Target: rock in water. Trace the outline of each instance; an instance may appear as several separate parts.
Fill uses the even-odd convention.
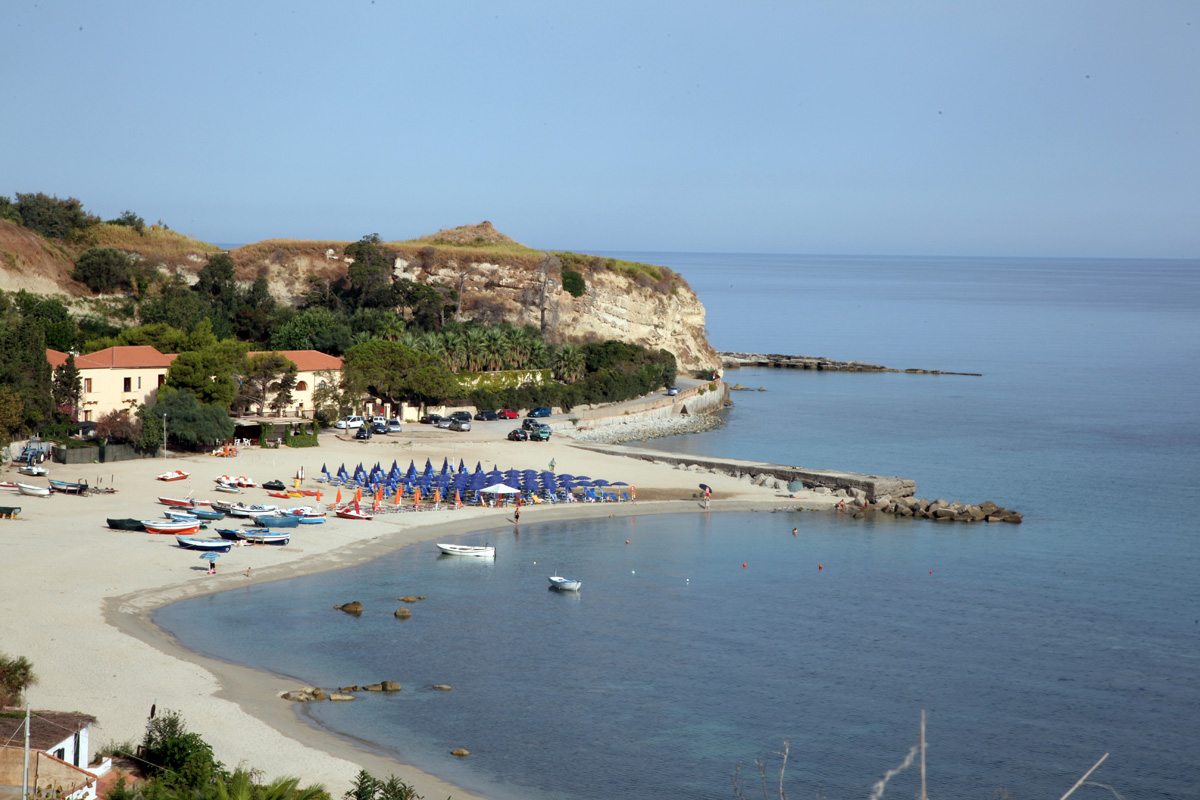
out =
[[[458,748],[451,751],[451,754],[458,757],[465,757],[470,755],[470,752],[464,748]]]
[[[352,601],[340,606],[335,606],[335,610],[340,610],[346,613],[354,615],[362,615],[363,607],[360,601]]]
[[[397,618],[406,619],[411,617],[412,613],[408,608],[402,607],[394,612],[394,616]]]

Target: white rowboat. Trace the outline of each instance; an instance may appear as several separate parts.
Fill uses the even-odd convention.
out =
[[[460,545],[445,543],[437,543],[437,546],[443,554],[485,558],[495,558],[495,546],[474,546]]]
[[[560,591],[578,591],[581,586],[581,581],[558,576],[550,576],[549,580],[551,587]]]

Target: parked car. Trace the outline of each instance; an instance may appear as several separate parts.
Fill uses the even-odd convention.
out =
[[[386,421],[376,421],[371,423],[369,429],[372,434],[387,434],[389,429]]]
[[[480,421],[493,421],[499,418],[496,412],[492,410],[480,410],[474,417],[475,420]]]
[[[530,438],[528,432],[523,429],[512,429],[507,436],[508,439],[514,441],[526,441]]]
[[[453,420],[449,417],[440,417],[439,415],[437,422],[435,423],[438,428],[448,429],[450,426],[450,424]]]
[[[354,439],[369,440],[371,437],[371,431],[369,427],[363,425],[358,427]]]
[[[442,418],[441,415],[435,414],[428,414],[423,416],[419,419],[420,424],[431,424],[436,426]]]
[[[522,429],[527,431],[531,431],[541,424],[541,423],[534,419],[528,417],[522,420]]]
[[[470,421],[471,417],[470,413],[466,411],[455,411],[450,415],[450,419],[455,420],[461,420]]]
[[[520,416],[517,412],[511,409],[505,408],[497,412],[497,416],[502,419],[516,419]]]
[[[335,423],[335,427],[339,429],[353,429],[362,427],[364,423],[364,417],[357,415],[348,415]]]
[[[471,421],[468,419],[462,419],[456,418],[450,420],[449,429],[462,432],[471,430]]]
[[[680,390],[677,386],[668,387],[666,394],[669,396],[673,396],[678,395]]]
[[[370,424],[382,424],[386,426],[387,418],[383,416],[379,415],[374,416],[370,417]]]
[[[529,431],[529,441],[547,441],[551,438],[552,430],[549,425],[542,424],[538,424],[533,429]]]
[[[389,433],[399,433],[402,429],[402,424],[400,418],[393,418],[388,420],[387,427]]]
[[[548,407],[535,407],[528,412],[527,416],[532,418],[541,417],[547,417],[551,415],[551,409]]]

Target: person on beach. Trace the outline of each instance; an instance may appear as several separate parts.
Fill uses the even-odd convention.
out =
[[[521,508],[519,502],[514,511],[514,522],[519,525],[520,512]]]
[[[794,527],[792,532],[793,536],[796,536],[798,533],[798,527]]]
[[[710,508],[711,492],[711,488],[706,488],[704,491],[704,509],[707,510]]]
[[[553,475],[554,471],[555,472],[556,465],[556,461],[552,458],[550,462],[549,463],[549,469]]]
[[[251,567],[247,567],[246,573],[246,577],[250,577],[251,573]]]

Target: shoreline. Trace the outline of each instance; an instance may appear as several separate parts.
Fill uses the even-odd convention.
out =
[[[38,708],[78,709],[100,718],[93,734],[93,752],[104,742],[139,740],[150,705],[178,710],[188,725],[213,746],[216,757],[230,768],[244,762],[273,778],[291,774],[339,795],[362,767],[380,778],[394,773],[426,797],[480,798],[484,797],[306,721],[293,702],[280,700],[279,693],[304,686],[301,681],[214,659],[187,649],[152,622],[153,611],[177,600],[354,566],[409,545],[508,525],[500,510],[478,508],[381,516],[369,524],[342,519],[304,532],[296,545],[283,548],[237,548],[238,565],[206,578],[197,566],[183,566],[173,537],[111,531],[103,526],[103,516],[128,516],[130,499],[147,508],[158,496],[183,494],[176,484],[159,484],[152,479],[165,466],[163,459],[88,466],[111,473],[112,484],[126,487],[134,480],[143,491],[89,497],[24,498],[22,518],[6,523],[0,541],[0,583],[12,589],[0,599],[4,653],[28,656],[41,680],[26,693]],[[452,440],[436,436],[366,446],[324,435],[320,449],[254,451],[232,463],[201,455],[170,459],[170,466],[193,471],[193,484],[232,470],[263,480],[294,472],[301,464],[311,476],[319,471],[315,462],[442,458],[448,446],[456,457],[525,467],[533,455],[594,475],[620,476],[639,486],[639,503],[526,506],[529,521],[548,522],[575,518],[701,512],[693,497],[696,473],[574,447],[567,441],[510,447],[505,443]],[[715,474],[713,511],[764,510],[784,507],[831,508],[835,499],[807,494],[793,498]],[[29,600],[45,595],[41,609],[58,635],[41,636],[42,626],[24,624]],[[80,644],[91,654],[89,680],[79,681]],[[84,469],[57,464],[54,476]],[[14,542],[9,532],[26,531],[36,534]],[[47,590],[46,571],[57,577]],[[241,571],[242,565],[253,568],[249,579]]]

